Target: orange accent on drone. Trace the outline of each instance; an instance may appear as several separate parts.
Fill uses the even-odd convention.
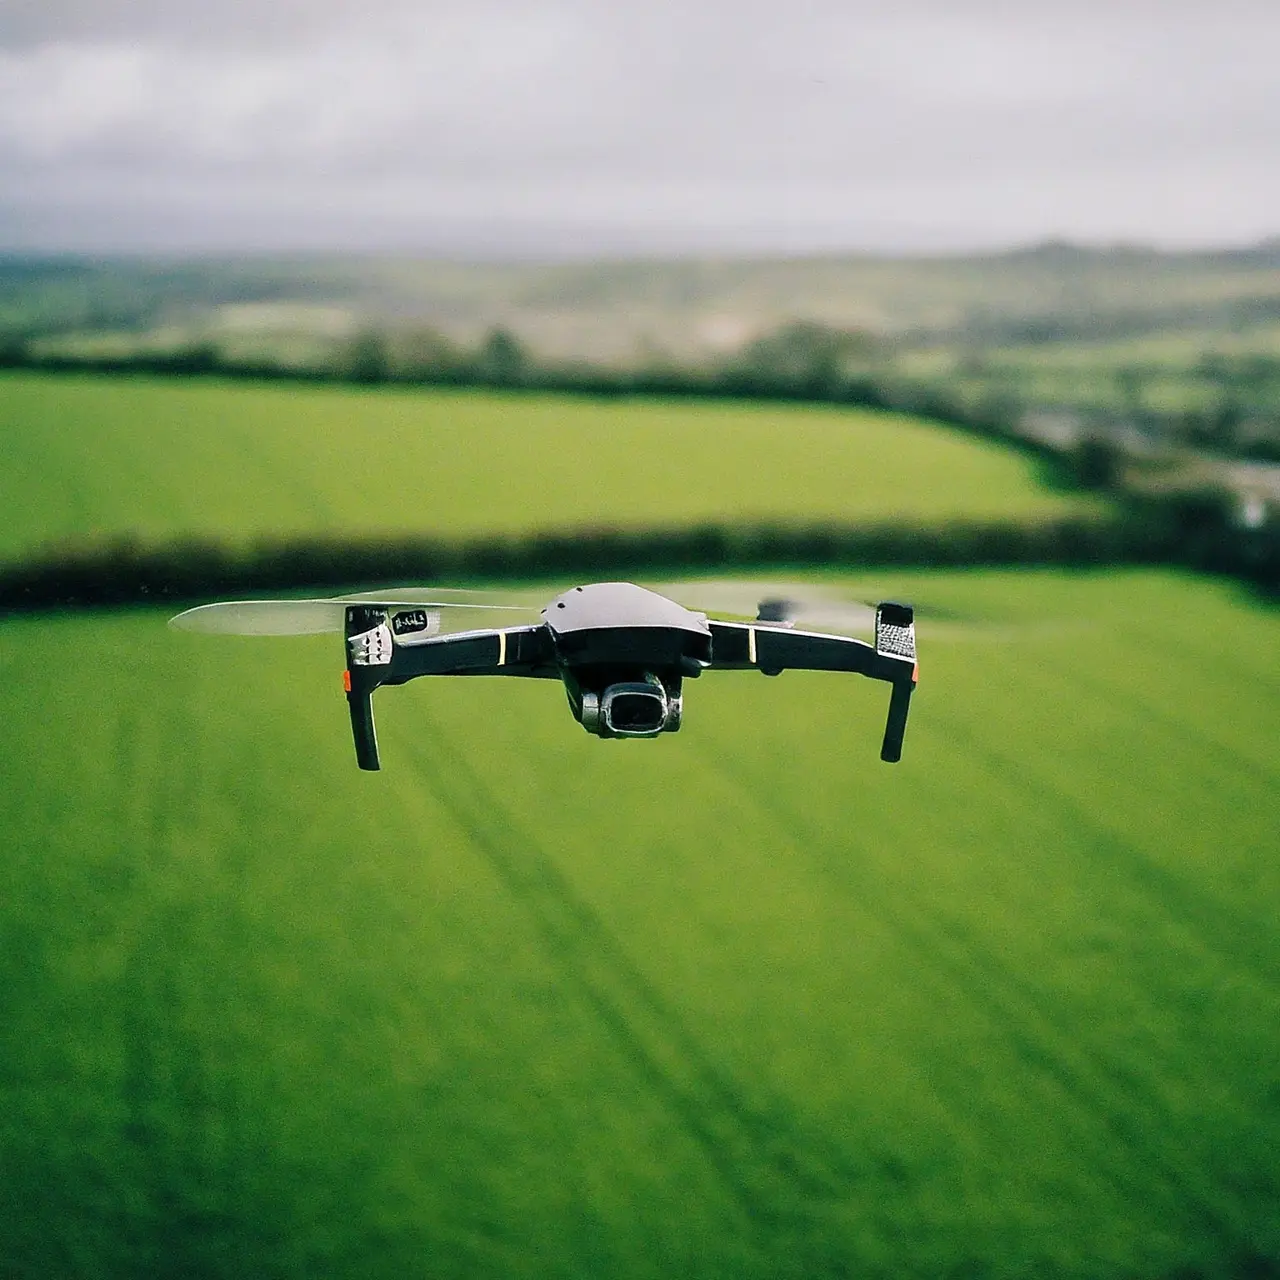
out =
[[[351,674],[349,670],[344,670],[343,675],[343,686],[346,692],[351,692],[352,688]]]

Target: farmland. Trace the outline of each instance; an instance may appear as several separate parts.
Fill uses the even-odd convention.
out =
[[[962,258],[889,259],[878,255],[764,259],[626,260],[524,265],[407,258],[329,257],[97,261],[0,258],[0,336],[31,334],[48,345],[134,347],[211,338],[232,356],[274,349],[283,358],[321,340],[348,337],[363,324],[432,325],[456,340],[471,341],[495,325],[504,325],[540,354],[562,358],[624,361],[655,352],[707,354],[799,319],[916,342],[950,338],[970,345],[1043,338],[1050,330],[1092,337],[1210,330],[1219,335],[1276,322],[1280,255],[1274,242],[1250,249],[1203,254],[1049,244],[1003,254]]]
[[[1280,936],[1279,614],[1233,586],[1170,572],[874,572],[822,578],[856,598],[914,598],[921,610],[922,681],[901,766],[877,762],[884,686],[816,673],[712,675],[687,687],[684,730],[651,743],[601,742],[583,733],[550,683],[425,680],[377,695],[383,773],[355,770],[334,637],[230,641],[166,631],[161,612],[6,618],[0,628],[5,720],[0,797],[0,1274],[88,1276],[875,1276],[1257,1277],[1280,1268]],[[501,531],[597,522],[1032,515],[1080,509],[1081,499],[1043,490],[1029,461],[906,419],[821,409],[4,375],[0,382],[6,558],[62,538]]]
[[[0,374],[0,433],[6,451],[0,486],[6,517],[0,527],[0,559],[16,557],[54,540],[133,534],[151,540],[193,535],[241,541],[260,536],[413,533],[461,536],[599,525],[678,524],[720,520],[841,520],[1057,515],[1094,509],[1092,499],[1047,491],[1037,483],[1035,460],[901,416],[802,406],[612,400],[467,392],[300,388],[204,382],[55,378]]]
[[[1228,586],[1157,571],[1094,576],[1028,572],[868,575],[846,584],[855,595],[903,594],[951,621],[922,624],[922,683],[901,766],[876,762],[883,688],[820,674],[710,676],[688,688],[684,731],[652,743],[598,742],[580,731],[553,685],[423,681],[378,695],[384,773],[354,769],[333,638],[231,642],[167,633],[160,614],[8,620],[0,632],[6,694],[4,895],[0,895],[0,1269],[16,1275],[502,1275],[1237,1276],[1270,1274],[1280,1256],[1280,1099],[1275,1052],[1280,1003],[1277,726],[1280,722],[1280,618]]]
[[[1123,415],[1149,426],[1163,414],[1168,421],[1230,409],[1235,416],[1275,417],[1280,401],[1280,330],[1273,325],[1234,331],[1159,332],[1138,337],[1030,343],[988,347],[979,352],[959,346],[907,353],[898,362],[902,372],[926,385],[950,389],[974,403],[1003,394],[1018,396],[1027,404],[1052,405]]]
[[[1050,411],[1095,432],[1146,436],[1259,460],[1280,461],[1280,251],[1270,242],[1221,253],[1165,253],[1136,246],[1101,248],[1055,242],[990,256],[902,259],[863,257],[505,264],[352,257],[170,261],[0,260],[0,362],[90,367],[99,362],[247,374],[264,369],[361,380],[471,381],[584,387],[632,377],[654,389],[718,381],[724,391],[930,408],[932,416],[1020,427]]]

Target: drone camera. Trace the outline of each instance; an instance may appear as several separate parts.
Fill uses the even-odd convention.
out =
[[[646,675],[643,680],[614,682],[599,692],[588,689],[580,690],[580,710],[571,696],[576,716],[588,732],[603,738],[651,738],[663,732],[678,732],[682,717],[682,695],[678,676],[666,683],[656,675]]]
[[[601,700],[601,721],[613,736],[626,737],[650,737],[662,732],[666,725],[668,714],[667,698],[661,684],[637,683],[626,683],[612,685],[605,691]]]

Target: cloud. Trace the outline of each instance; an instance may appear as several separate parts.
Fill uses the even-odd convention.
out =
[[[1268,52],[1280,34],[1280,9],[1228,0],[1211,12],[1139,4],[1001,7],[972,4],[694,3],[399,4],[254,3],[182,4],[10,0],[0,24],[0,240],[21,241],[35,233],[142,244],[162,234],[205,244],[242,243],[249,227],[268,243],[306,235],[363,245],[440,240],[482,223],[492,238],[554,235],[585,247],[678,247],[683,229],[690,243],[778,245],[906,247],[1062,235],[1220,241],[1275,232],[1280,113]]]
[[[0,148],[16,158],[58,159],[91,155],[210,165],[349,163],[389,153],[402,155],[407,144],[428,145],[436,156],[447,156],[450,149],[489,151],[532,141],[567,123],[555,117],[555,98],[541,91],[573,36],[546,23],[511,22],[499,33],[457,14],[427,38],[376,41],[363,34],[335,33],[294,50],[189,49],[154,40],[131,43],[50,43],[15,53],[0,53]]]

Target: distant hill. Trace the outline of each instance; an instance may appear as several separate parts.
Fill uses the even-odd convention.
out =
[[[355,332],[365,326],[425,325],[465,342],[500,324],[536,352],[558,358],[626,361],[661,353],[684,359],[729,350],[791,321],[803,320],[920,343],[965,341],[989,345],[1135,336],[1168,331],[1235,331],[1280,322],[1280,239],[1248,248],[1173,254],[1137,246],[1093,248],[1054,242],[987,256],[912,258],[860,256],[757,259],[620,260],[583,263],[493,263],[385,257],[79,258],[0,257],[0,336],[31,336],[176,327],[212,332]]]

